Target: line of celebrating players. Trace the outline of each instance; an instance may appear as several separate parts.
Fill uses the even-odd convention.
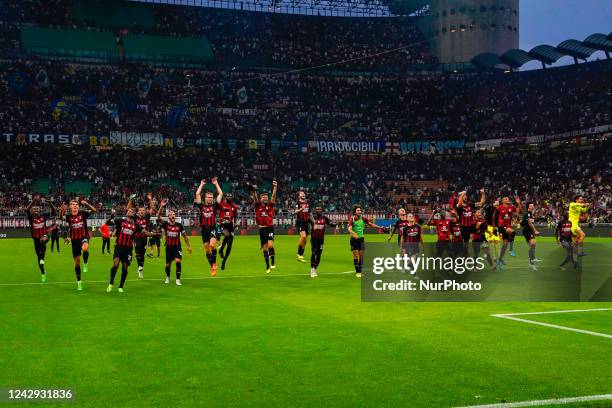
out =
[[[473,203],[465,191],[451,197],[448,217],[443,209],[435,209],[426,224],[437,229],[437,252],[439,257],[445,252],[451,255],[451,248],[462,248],[463,255],[467,256],[468,244],[471,239],[474,257],[478,257],[481,249],[492,270],[502,269],[505,264],[504,257],[507,252],[514,256],[513,245],[516,232],[513,227],[515,220],[521,217],[522,233],[529,247],[528,255],[530,268],[537,271],[536,238],[539,234],[534,223],[534,203],[529,203],[525,207],[516,195],[513,204],[508,196],[487,205],[485,190],[481,189],[479,202]],[[187,246],[188,253],[192,252],[188,236],[174,209],[168,208],[168,200],[164,199],[158,204],[149,192],[144,202],[137,205],[135,194],[127,201],[126,217],[118,218],[113,212],[102,228],[113,226],[116,239],[107,293],[112,291],[120,264],[121,274],[118,291],[123,292],[134,249],[140,279],[144,277],[144,264],[148,242],[151,256],[154,246],[159,248],[161,236],[165,234],[165,284],[170,283],[171,267],[174,261],[177,286],[181,284],[182,260],[181,236]],[[28,215],[42,282],[46,282],[45,257],[48,233],[54,233],[58,226],[55,222],[47,229],[47,220],[55,213],[68,225],[78,291],[83,290],[81,272],[87,273],[89,253],[87,219],[97,210],[85,200],[71,200],[68,206],[62,204],[59,209],[36,196],[27,208]],[[232,248],[238,211],[231,194],[224,194],[216,178],[210,180],[216,189],[216,195],[211,191],[203,192],[207,180],[202,179],[195,195],[194,204],[197,208],[203,246],[212,277],[217,276],[217,249],[219,242],[223,238],[219,252],[223,262],[220,269],[224,270]],[[304,192],[299,192],[295,210],[298,239],[297,260],[305,264],[304,253],[308,235],[312,226],[311,242],[310,277],[316,277],[323,250],[326,226],[336,227],[318,206],[312,214]],[[271,192],[259,192],[256,185],[248,185],[259,232],[260,246],[268,275],[275,267],[274,228],[273,224],[278,184],[274,179]],[[566,257],[560,266],[563,270],[567,263],[577,264],[577,256],[583,255],[582,246],[585,236],[579,225],[579,219],[589,208],[582,197],[577,195],[569,206],[569,214],[559,222],[555,231],[556,240],[566,249]],[[411,256],[421,252],[422,228],[415,216],[399,208],[397,221],[391,231],[388,242],[397,231],[400,248]],[[348,222],[351,249],[356,276],[361,277],[365,247],[364,232],[366,227],[384,229],[363,216],[361,206],[355,204]],[[110,254],[110,235],[103,231],[103,252],[106,245]],[[48,204],[49,212],[43,212],[40,204]],[[498,247],[501,240],[501,248],[498,255]],[[150,220],[155,215],[156,223]]]

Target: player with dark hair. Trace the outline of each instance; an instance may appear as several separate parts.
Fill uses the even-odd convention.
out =
[[[454,209],[450,211],[450,217],[451,225],[450,223],[451,235],[451,256],[458,256],[463,250],[463,243],[462,230],[457,214]]]
[[[432,225],[436,227],[437,234],[436,251],[436,256],[441,257],[445,251],[450,255],[451,253],[451,236],[452,232],[451,227],[451,220],[447,218],[444,211],[438,208],[433,211],[426,225]],[[439,218],[433,218],[437,214]]]
[[[50,217],[51,213],[55,213],[55,208],[50,201],[47,203],[51,212],[42,212],[40,206],[34,204],[43,201],[36,195],[26,208],[28,216],[28,220],[30,224],[31,234],[34,244],[35,254],[36,252],[38,266],[41,273],[41,280],[44,284],[47,280],[45,268],[45,260],[46,246],[48,239],[47,221]],[[59,249],[59,242],[58,244],[58,251]]]
[[[456,210],[459,217],[459,222],[462,229],[462,237],[464,245],[464,255],[467,255],[468,244],[472,233],[475,232],[475,225],[476,223],[474,215],[477,208],[481,208],[484,204],[485,200],[485,193],[484,189],[480,189],[481,196],[480,200],[477,204],[472,204],[466,191],[463,191],[459,193],[458,201],[456,206]]]
[[[409,257],[414,258],[421,252],[423,239],[421,225],[416,222],[416,218],[414,214],[408,213],[406,217],[407,221],[407,225],[403,228],[400,243],[401,252]]]
[[[574,257],[573,232],[574,230],[572,221],[569,220],[567,214],[564,212],[562,218],[556,226],[555,231],[555,239],[558,244],[562,245],[566,252],[566,257],[560,265],[560,270],[565,270],[565,266],[568,262],[572,262],[572,263],[576,269],[579,265]]]
[[[51,222],[51,224],[48,230],[49,233],[50,231],[51,237],[51,252],[54,252],[54,247],[58,248],[57,249],[57,252],[60,253],[59,236],[60,238],[59,226],[56,219],[52,217]]]
[[[217,218],[219,209],[219,203],[221,203],[223,196],[223,192],[215,176],[210,180],[216,188],[217,196],[215,200],[213,192],[209,191],[205,192],[204,202],[202,202],[202,192],[206,183],[206,179],[202,179],[195,195],[194,205],[199,209],[199,217],[201,229],[202,240],[207,259],[211,268],[211,276],[215,277],[217,274],[217,266],[216,262],[217,252],[217,246],[219,235]]]
[[[272,186],[272,192],[270,197],[267,192],[262,192],[258,198],[257,191],[257,186],[249,186],[251,193],[251,197],[254,207],[256,222],[259,227],[260,245],[266,265],[266,272],[268,275],[275,266],[274,231],[273,223],[274,217],[274,207],[276,202],[277,188],[277,181],[273,179]]]
[[[166,237],[165,242],[165,250],[166,254],[165,271],[166,276],[165,281],[165,285],[170,283],[171,264],[174,260],[176,269],[176,285],[181,286],[182,260],[182,249],[180,239],[182,235],[188,251],[191,255],[192,249],[187,234],[182,224],[176,221],[176,214],[174,210],[167,210],[167,221],[163,221],[161,214],[167,203],[166,199],[161,201],[157,216],[157,223],[164,232]]]
[[[310,221],[309,204],[306,199],[306,195],[304,191],[299,191],[295,212],[296,216],[296,229],[298,230],[299,236],[297,254],[297,258],[298,262],[307,263],[303,256],[305,249],[310,226],[309,219]]]
[[[535,205],[532,203],[528,203],[520,224],[524,230],[522,232],[529,247],[529,253],[528,251],[529,260],[529,264],[532,270],[537,271],[537,268],[535,264],[538,261],[535,255],[536,247],[536,238],[539,232],[535,227],[534,223],[535,219],[534,217]]]
[[[473,257],[475,259],[479,257],[481,249],[484,254],[487,261],[492,271],[495,271],[497,268],[493,261],[491,256],[488,242],[486,236],[488,225],[487,221],[482,210],[478,208],[475,213],[475,220],[476,222],[474,231],[471,238],[472,239]]]
[[[148,243],[149,247],[149,251],[146,256],[153,259],[153,250],[156,246],[157,250],[157,257],[160,257],[161,237],[161,230],[160,226],[156,223],[151,225],[152,232],[155,232],[155,235],[149,238],[149,242]],[[148,211],[151,218],[156,217],[157,213],[157,201],[153,196],[151,192],[147,192],[147,197],[149,204],[149,209]]]
[[[365,247],[365,240],[364,235],[365,227],[368,226],[375,228],[382,228],[369,220],[362,215],[362,206],[358,204],[355,204],[352,209],[352,213],[348,221],[348,231],[351,237],[350,240],[350,247],[353,257],[353,261],[355,269],[355,276],[361,278],[362,274],[363,258]]]
[[[311,263],[310,278],[318,277],[317,268],[320,263],[323,249],[326,225],[335,228],[336,228],[336,224],[332,223],[328,217],[324,215],[321,207],[316,207],[313,215],[309,219],[310,224],[312,225],[311,242]]]
[[[400,244],[400,242],[403,228],[407,225],[406,212],[407,211],[403,208],[399,208],[398,211],[398,219],[394,224],[389,236],[387,240],[389,242],[392,238],[395,232],[397,231],[397,237],[398,247]]]
[[[238,207],[234,202],[232,193],[226,193],[219,206],[219,216],[221,223],[221,231],[223,238],[219,252],[222,260],[221,270],[224,270],[228,258],[231,252],[233,243],[238,212]]]
[[[569,205],[568,212],[568,218],[572,223],[572,232],[575,240],[574,243],[574,252],[579,256],[584,256],[583,247],[583,243],[586,235],[580,226],[580,218],[582,215],[587,213],[589,207],[581,195],[574,196],[572,201]]]
[[[510,243],[513,242],[516,234],[512,227],[513,219],[516,216],[521,212],[522,208],[520,197],[515,196],[516,205],[512,205],[508,196],[502,198],[502,202],[496,209],[493,217],[494,225],[502,236],[503,242],[497,264],[498,268],[502,268],[504,264],[504,256]]]
[[[142,226],[137,221],[132,203],[135,197],[131,196],[128,202],[125,218],[115,218],[114,212],[106,222],[107,225],[114,225],[116,237],[115,246],[113,256],[113,266],[111,267],[109,284],[105,292],[111,292],[113,288],[115,278],[120,262],[122,267],[120,282],[118,289],[120,293],[124,292],[123,288],[128,275],[128,268],[131,263],[132,257],[132,250],[134,246],[136,238],[140,234],[147,236],[153,235]]]
[[[87,220],[90,214],[97,212],[95,208],[85,200],[81,200],[80,204],[88,208],[85,210],[80,210],[79,201],[71,199],[67,215],[65,206],[62,207],[61,214],[61,218],[67,222],[70,233],[70,237],[72,248],[72,252],[77,283],[77,290],[82,291],[81,270],[81,253],[83,256],[83,272],[87,273],[88,269],[87,265],[89,254],[89,233],[87,227]]]
[[[144,276],[143,270],[144,270],[145,255],[147,247],[148,240],[146,232],[152,230],[150,213],[146,210],[148,210],[144,204],[139,204],[135,218],[135,222],[141,227],[140,230],[135,233],[134,240],[134,246],[136,259],[138,267],[138,277],[142,279]],[[130,201],[128,203],[128,208],[133,208],[135,201],[135,196],[132,196]]]

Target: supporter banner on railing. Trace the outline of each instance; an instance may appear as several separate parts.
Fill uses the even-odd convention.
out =
[[[376,153],[399,154],[430,153],[444,152],[451,150],[459,150],[465,148],[465,141],[461,140],[447,140],[443,141],[426,141],[404,142],[363,141],[308,141],[309,150],[321,152],[352,153]]]

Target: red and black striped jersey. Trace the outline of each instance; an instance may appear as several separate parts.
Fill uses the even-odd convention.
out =
[[[150,221],[151,216],[147,214],[146,213],[144,217],[140,217],[136,216],[135,218],[135,222],[143,229],[135,234],[135,238],[146,238],[147,234],[143,231],[146,229],[150,229],[151,219]]]
[[[452,242],[455,243],[460,243],[463,241],[462,238],[462,233],[461,226],[460,224],[451,222],[451,230]]]
[[[417,223],[410,225],[406,225],[403,229],[402,235],[404,243],[416,243],[421,242],[421,226]]]
[[[87,219],[90,213],[87,211],[80,210],[76,215],[69,214],[65,216],[65,221],[68,223],[70,231],[70,238],[73,240],[84,239],[89,237],[87,229]]]
[[[118,219],[115,219],[116,245],[129,248],[133,246],[133,241],[137,234],[142,232],[143,228],[133,219],[122,218]]]
[[[483,218],[481,219],[476,219],[475,231],[471,233],[471,238],[473,242],[482,242],[486,241],[486,237],[485,234],[487,230],[488,225],[485,219]]]
[[[408,221],[399,219],[396,222],[394,225],[394,231],[397,231],[397,236],[398,242],[400,241],[403,231],[404,227],[408,225]]]
[[[194,203],[197,208],[199,208],[199,216],[200,224],[201,228],[209,230],[214,228],[217,224],[217,214],[219,207],[218,203],[216,201],[211,204],[199,203]]]
[[[562,241],[572,241],[573,234],[572,231],[573,224],[571,221],[567,220],[563,220],[558,223],[557,228],[559,231],[559,235]]]
[[[511,227],[513,217],[516,212],[516,207],[513,205],[505,205],[501,204],[503,205],[498,206],[496,211],[497,213],[497,227]]]
[[[432,221],[436,227],[437,231],[437,241],[451,241],[451,220],[444,218],[446,219],[438,219]]]
[[[181,243],[180,239],[184,228],[182,224],[178,222],[172,223],[167,222],[169,221],[164,221],[161,225],[161,227],[164,231],[166,236],[165,245],[167,247],[181,247]]]
[[[237,219],[238,210],[238,206],[223,199],[219,206],[219,217],[222,223],[235,223]]]
[[[256,223],[261,227],[268,227],[273,226],[274,210],[274,205],[270,202],[264,205],[260,202],[257,202],[254,207],[255,213]]]
[[[33,216],[32,214],[29,214],[28,217],[30,225],[32,238],[41,238],[47,234],[47,230],[46,223],[50,216],[50,213],[42,213],[37,216]]]
[[[311,235],[311,239],[317,239],[321,240],[324,239],[326,226],[327,225],[335,227],[335,224],[331,223],[330,219],[325,216],[320,217],[322,218],[314,218],[312,221],[313,227]]]
[[[308,222],[309,218],[310,218],[309,209],[309,205],[307,201],[299,201],[297,205],[296,206],[296,210],[301,209],[303,210],[301,211],[296,214],[297,216],[297,220],[301,222]]]
[[[475,224],[474,209],[472,205],[468,204],[469,205],[457,206],[456,211],[460,218],[459,221],[462,226],[472,226]]]

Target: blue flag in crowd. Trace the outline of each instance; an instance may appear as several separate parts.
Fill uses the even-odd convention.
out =
[[[177,106],[172,108],[168,113],[166,117],[166,124],[169,128],[173,129],[177,127],[182,119],[183,119],[187,111],[185,107],[181,106]]]

